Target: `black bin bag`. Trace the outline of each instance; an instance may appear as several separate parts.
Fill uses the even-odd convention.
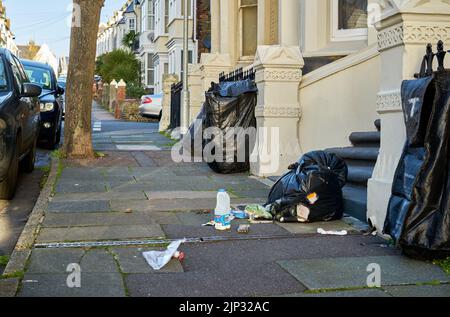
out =
[[[203,128],[204,146],[204,158],[211,169],[217,173],[225,174],[240,173],[249,171],[250,167],[250,155],[253,150],[256,137],[256,123],[255,112],[257,97],[257,90],[253,81],[249,80],[234,82],[226,82],[215,85],[210,91],[206,93],[206,100],[204,106],[204,124]]]
[[[297,163],[293,164],[289,167],[290,171],[280,178],[272,188],[266,206],[271,206],[272,213],[278,221],[283,218],[287,221],[298,221],[297,206],[303,206],[309,209],[309,215],[306,221],[311,222],[336,220],[342,218],[343,214],[343,198],[342,189],[345,185],[347,180],[348,169],[345,161],[334,154],[321,151],[316,151],[305,154]]]
[[[440,71],[429,77],[416,80],[405,81],[402,85],[402,101],[407,133],[407,139],[404,150],[394,177],[392,192],[384,228],[384,232],[392,237],[402,249],[405,254],[414,258],[431,259],[436,259],[450,256],[450,208],[449,204],[450,196],[449,158],[450,144],[450,71]]]

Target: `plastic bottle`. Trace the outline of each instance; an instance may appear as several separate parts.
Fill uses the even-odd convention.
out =
[[[231,229],[230,214],[231,216],[231,200],[225,189],[219,189],[217,196],[217,203],[215,211],[215,228],[220,231],[229,230]]]

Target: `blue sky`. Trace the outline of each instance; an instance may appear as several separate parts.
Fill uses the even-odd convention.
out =
[[[58,56],[64,56],[68,55],[70,43],[70,29],[67,24],[67,19],[70,13],[68,9],[73,1],[69,0],[3,0],[6,10],[7,15],[11,20],[11,28],[16,37],[16,43],[20,45],[25,44],[31,39],[40,44],[47,43],[52,51]],[[120,9],[127,0],[106,0],[105,5],[102,11],[102,21],[106,21],[112,14],[114,10]]]

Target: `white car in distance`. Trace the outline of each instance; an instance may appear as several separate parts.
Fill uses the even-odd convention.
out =
[[[160,120],[162,116],[162,95],[145,95],[141,97],[141,101],[139,109],[140,115],[144,117],[157,118]]]

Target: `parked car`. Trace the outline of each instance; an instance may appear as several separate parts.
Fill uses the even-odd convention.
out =
[[[22,64],[13,54],[6,49],[0,49],[0,199],[12,199],[15,193],[19,168],[19,161],[22,168],[25,172],[33,172],[36,154],[36,147],[39,134],[40,124],[39,101],[38,97],[43,90],[37,85],[30,83]]]
[[[60,76],[57,81],[59,86],[65,90],[66,90],[66,77],[62,77]],[[63,114],[63,121],[65,117],[65,92],[63,93],[61,97],[62,102]]]
[[[26,72],[31,82],[40,85],[42,89],[42,93],[40,97],[41,125],[39,140],[45,143],[49,149],[53,149],[57,147],[60,142],[62,130],[63,106],[63,100],[62,96],[66,90],[58,85],[54,71],[49,65],[33,61],[22,60]]]
[[[141,103],[139,108],[140,114],[141,116],[146,117],[157,118],[160,120],[162,116],[162,95],[144,95],[141,99]]]

